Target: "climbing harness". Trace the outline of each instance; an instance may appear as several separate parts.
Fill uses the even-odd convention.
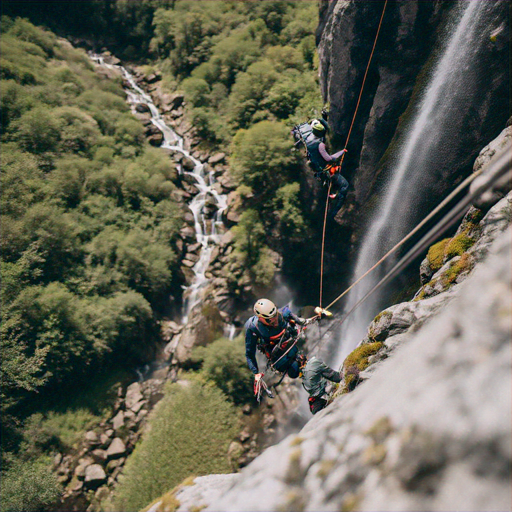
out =
[[[364,76],[356,106],[345,144],[345,148],[347,148],[360,103],[370,65],[373,57],[385,12],[388,0],[385,0],[374,42]],[[326,201],[322,239],[321,262],[320,282],[319,301],[320,307],[322,304],[323,282],[323,269],[325,237],[326,226],[328,205],[329,198],[331,187],[331,182],[329,184]],[[339,168],[341,169],[346,152],[341,155],[341,159],[339,163]]]

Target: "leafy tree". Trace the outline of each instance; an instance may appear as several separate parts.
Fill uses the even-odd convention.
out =
[[[265,201],[273,196],[279,187],[293,178],[294,171],[296,172],[298,163],[295,154],[291,151],[288,126],[277,122],[263,121],[245,130],[240,130],[233,138],[231,168],[233,173],[239,183],[247,185],[253,190],[258,199]]]
[[[22,115],[10,125],[9,132],[13,140],[19,143],[20,147],[25,150],[35,154],[41,154],[45,152],[56,151],[61,138],[60,124],[59,120],[51,110],[41,106],[28,111]]]

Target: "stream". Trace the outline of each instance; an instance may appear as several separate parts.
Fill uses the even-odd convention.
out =
[[[222,215],[227,206],[227,196],[219,193],[214,187],[216,182],[213,171],[206,172],[204,164],[192,155],[184,146],[183,138],[167,125],[154,103],[150,95],[137,85],[135,78],[124,66],[106,63],[103,56],[96,54],[90,54],[91,59],[99,65],[109,69],[119,70],[126,82],[125,89],[127,100],[135,114],[137,105],[143,104],[147,106],[151,114],[151,123],[159,129],[163,135],[163,141],[160,147],[169,151],[180,153],[195,165],[191,171],[186,171],[181,164],[177,164],[178,174],[187,175],[193,179],[198,191],[188,205],[193,215],[196,241],[200,246],[199,258],[192,268],[194,276],[190,285],[184,287],[181,324],[186,325],[190,312],[202,299],[202,292],[209,281],[205,274],[214,247],[218,244],[223,233],[224,226],[222,220]],[[146,378],[147,374],[155,370],[152,364],[137,371],[140,379]],[[211,220],[205,214],[205,206],[207,202],[209,208],[213,205],[216,210]],[[231,340],[235,333],[234,326],[227,326],[226,334]]]

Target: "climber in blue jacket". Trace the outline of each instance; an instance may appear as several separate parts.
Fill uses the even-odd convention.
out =
[[[298,326],[307,325],[307,320],[293,314],[287,306],[280,309],[271,301],[267,299],[259,299],[254,306],[254,315],[245,324],[245,337],[246,357],[248,366],[255,376],[256,385],[263,375],[259,370],[256,358],[256,349],[261,351],[277,371],[288,374],[291,378],[297,378],[299,374],[299,367],[296,358],[298,354],[298,346],[292,346],[299,332]]]

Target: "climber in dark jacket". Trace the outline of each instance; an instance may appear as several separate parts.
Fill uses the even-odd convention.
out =
[[[349,186],[348,182],[333,165],[337,162],[347,150],[345,149],[331,155],[327,151],[325,143],[325,135],[328,129],[328,125],[326,119],[314,119],[306,123],[295,127],[292,132],[298,141],[302,141],[305,145],[309,162],[315,172],[315,176],[325,185],[331,184],[329,196],[332,202],[328,215],[328,219],[333,219],[342,206],[344,202]]]
[[[308,392],[309,396],[308,401],[311,413],[315,414],[327,406],[327,401],[324,397],[326,393],[327,380],[337,383],[341,381],[342,377],[341,373],[334,370],[329,367],[323,362],[315,357],[308,360],[305,355],[300,355],[298,360],[303,382],[302,382],[304,389]]]
[[[279,372],[286,373],[292,378],[297,378],[299,374],[299,368],[296,358],[298,351],[296,344],[289,351],[289,343],[293,343],[298,330],[297,326],[306,324],[307,320],[293,314],[287,306],[279,310],[273,302],[267,299],[259,299],[254,306],[255,316],[251,317],[245,324],[246,331],[245,335],[246,357],[248,366],[255,376],[255,383],[257,383],[263,374],[259,372],[258,364],[256,358],[256,349],[260,350],[274,364],[274,368]],[[281,340],[281,346],[276,347]]]

